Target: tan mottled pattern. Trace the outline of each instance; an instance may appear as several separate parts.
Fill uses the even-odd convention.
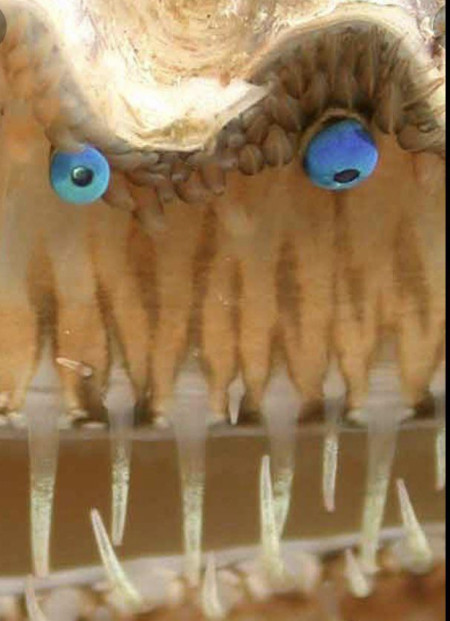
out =
[[[95,369],[94,378],[83,384],[89,394],[80,394],[80,380],[69,370],[60,371],[68,409],[98,406],[111,358],[107,338],[118,341],[139,400],[150,396],[150,411],[164,413],[178,369],[190,351],[197,353],[210,381],[212,406],[219,415],[226,415],[227,387],[237,371],[242,373],[247,391],[243,407],[249,412],[257,412],[267,380],[274,366],[284,360],[306,403],[318,403],[330,356],[337,355],[348,386],[350,406],[359,407],[364,403],[369,369],[385,339],[395,342],[406,399],[417,406],[424,398],[436,364],[442,359],[444,335],[444,161],[436,155],[406,153],[388,136],[376,132],[381,161],[372,178],[355,190],[335,194],[313,187],[297,160],[280,169],[270,168],[251,178],[232,172],[224,194],[193,207],[175,199],[144,233],[128,215],[101,204],[76,209],[63,204],[50,188],[46,177],[46,142],[38,142],[33,157],[23,162],[12,160],[3,215],[1,331],[0,390],[10,400],[7,409],[20,407],[39,346],[46,333],[53,337],[56,355],[87,363]],[[159,210],[155,193],[149,189],[141,200],[157,214]]]

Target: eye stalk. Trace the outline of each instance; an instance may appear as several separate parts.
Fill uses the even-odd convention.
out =
[[[372,174],[377,164],[378,158],[378,151],[372,136],[357,119],[339,119],[328,123],[311,138],[305,150],[303,162],[304,168],[312,182],[319,187],[331,190],[343,190],[357,186]]]
[[[96,149],[88,146],[79,153],[70,153],[55,151],[51,159],[50,170],[50,181],[53,188],[60,198],[66,202],[76,204],[88,204],[96,201],[104,194],[108,187],[110,178],[110,169],[107,159]]]

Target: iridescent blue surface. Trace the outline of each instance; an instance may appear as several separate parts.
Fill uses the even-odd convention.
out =
[[[75,204],[86,204],[94,202],[102,196],[108,187],[110,178],[110,167],[105,157],[95,148],[89,146],[77,153],[55,152],[51,160],[50,169],[50,181],[54,190],[64,201]]]
[[[364,127],[355,119],[344,119],[335,122],[327,126],[316,134],[311,140],[307,147],[303,162],[305,170],[313,183],[321,188],[333,190],[342,190],[351,188],[358,185],[372,174],[377,164],[378,158],[378,150],[372,137]]]

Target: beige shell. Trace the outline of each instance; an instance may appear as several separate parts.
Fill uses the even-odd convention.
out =
[[[59,63],[71,87],[71,96],[79,99],[72,107],[88,107],[89,123],[96,126],[104,145],[118,138],[132,148],[189,151],[207,146],[225,123],[267,95],[267,88],[252,84],[252,77],[272,59],[288,51],[305,33],[331,27],[335,24],[364,22],[382,27],[402,38],[402,54],[413,57],[417,76],[428,66],[430,41],[434,38],[430,23],[440,6],[439,1],[427,2],[374,0],[353,2],[334,0],[170,0],[158,2],[118,0],[72,0],[62,3],[58,0],[6,1],[4,11],[9,17],[19,10],[25,12],[31,24],[26,33],[30,44],[44,36],[57,48],[55,63]],[[437,108],[444,99],[443,88],[433,95]]]

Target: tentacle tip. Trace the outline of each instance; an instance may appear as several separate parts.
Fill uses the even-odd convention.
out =
[[[348,587],[350,592],[354,597],[361,598],[367,598],[372,592],[373,587],[371,577],[365,574],[362,566],[350,548],[345,551],[345,571]]]
[[[34,586],[34,580],[32,575],[27,577],[25,585],[25,602],[28,616],[30,621],[48,621],[47,617],[44,614],[39,606]]]
[[[221,600],[219,592],[218,579],[215,558],[213,554],[208,557],[205,571],[201,593],[201,599],[202,609],[207,619],[225,619],[227,612]]]
[[[396,482],[399,503],[405,536],[404,540],[400,544],[397,548],[401,564],[414,573],[427,573],[433,565],[434,560],[432,551],[427,538],[417,518],[405,483],[403,479],[399,478]]]

